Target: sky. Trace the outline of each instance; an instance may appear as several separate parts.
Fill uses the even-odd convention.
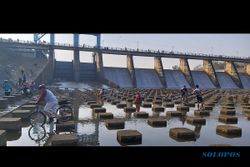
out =
[[[222,55],[231,56],[246,57],[250,57],[250,34],[101,34],[101,45],[103,46],[129,48],[136,48],[148,50],[148,49],[155,50],[176,51],[183,52],[202,53]],[[123,67],[127,66],[126,56],[122,55],[108,55],[104,54],[103,56],[104,66]],[[153,58],[139,57],[134,56],[134,63],[135,67],[140,68],[153,68],[154,63]],[[72,61],[73,57],[73,51],[67,51],[55,50],[55,56],[58,61]],[[0,37],[5,38],[9,38],[23,40],[33,40],[33,34],[0,34]],[[55,42],[64,43],[68,43],[73,45],[73,34],[55,34]],[[80,45],[84,44],[92,46],[96,44],[96,37],[91,35],[80,34]],[[173,59],[163,58],[162,61],[164,69],[171,69],[175,65],[179,65],[179,59]],[[92,53],[88,52],[80,52],[80,62],[92,62]],[[197,65],[202,64],[202,60],[189,60],[189,64],[191,69]],[[49,34],[47,34],[41,39],[49,42]]]

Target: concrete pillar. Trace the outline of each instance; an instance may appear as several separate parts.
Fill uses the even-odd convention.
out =
[[[239,77],[239,75],[235,65],[234,62],[225,62],[225,67],[224,65],[225,71],[226,73],[230,75],[233,80],[239,88],[243,88],[241,81]]]
[[[133,60],[133,56],[131,55],[127,55],[127,66],[131,79],[133,87],[136,87],[136,78],[135,73]]]
[[[54,77],[54,73],[55,63],[55,58],[54,49],[52,46],[49,51],[49,71],[50,77],[49,78],[51,81]]]
[[[79,49],[75,48],[74,51],[73,67],[74,79],[74,81],[79,82],[80,78],[80,62],[79,53]]]
[[[250,63],[245,63],[245,71],[249,76],[250,74]]]
[[[220,85],[217,78],[217,75],[213,66],[212,61],[213,60],[203,60],[203,71],[207,72],[206,73],[210,78],[214,85],[218,88],[220,88]]]
[[[161,57],[154,57],[154,68],[157,73],[159,78],[160,78],[161,84],[164,86],[162,87],[167,87],[167,86],[164,73],[163,67],[161,59]]]
[[[94,56],[96,67],[96,68],[98,79],[103,80],[104,78],[103,66],[103,62],[102,53],[98,52],[97,52],[93,54],[95,55]]]
[[[180,64],[179,69],[184,75],[191,87],[195,86],[194,85],[193,79],[191,74],[190,69],[188,62],[186,58],[180,58]]]

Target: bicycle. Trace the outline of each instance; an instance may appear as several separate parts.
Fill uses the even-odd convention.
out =
[[[57,115],[59,116],[58,121],[59,122],[65,122],[73,119],[73,112],[71,106],[70,107],[71,102],[68,100],[61,100],[63,101],[59,101],[58,104],[59,106],[56,112]],[[42,126],[46,123],[48,115],[49,114],[43,111],[42,111],[41,107],[43,106],[37,104],[35,112],[31,113],[29,117],[30,124],[33,126],[38,125]]]

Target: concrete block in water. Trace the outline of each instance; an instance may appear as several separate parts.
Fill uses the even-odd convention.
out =
[[[89,101],[88,100],[87,105],[96,104],[96,101]]]
[[[15,110],[11,113],[13,117],[21,118],[24,119],[28,119],[30,115],[32,112],[32,110]]]
[[[195,140],[195,132],[187,128],[171,128],[169,132],[169,136],[178,141],[178,139],[183,140],[191,141],[189,140]]]
[[[69,121],[67,122],[63,122],[59,124],[56,124],[56,129],[57,133],[59,130],[61,132],[66,131],[66,132],[70,131],[74,131],[76,126],[76,123],[73,121]]]
[[[125,103],[119,103],[115,105],[117,106],[115,107],[120,108],[124,108],[128,105]]]
[[[6,146],[7,140],[6,131],[4,130],[0,130],[0,146]]]
[[[147,102],[153,102],[153,99],[152,98],[148,98],[144,100]]]
[[[164,112],[165,111],[164,107],[157,106],[153,106],[152,111],[157,112]]]
[[[22,126],[21,118],[12,118],[2,117],[4,118],[0,118],[0,129],[5,130],[13,130],[17,131],[21,130],[21,124]]]
[[[52,146],[76,146],[78,142],[78,136],[73,134],[56,134],[52,136],[51,141]]]
[[[4,96],[1,98],[6,99],[7,99],[8,103],[13,104],[15,102],[16,98],[15,96]]]
[[[205,103],[204,106],[210,107],[214,107],[215,105],[215,103],[210,103],[212,102],[208,103]]]
[[[213,110],[213,107],[211,106],[204,106],[203,109],[209,111]]]
[[[167,126],[167,122],[166,119],[158,118],[149,118],[151,119],[147,119],[149,120],[147,121],[150,126],[155,127],[166,127]]]
[[[31,101],[33,100],[29,101],[26,103],[24,104],[27,105],[36,105],[37,101]]]
[[[236,113],[236,111],[234,110],[222,110],[221,109],[220,114],[225,115],[235,115]]]
[[[20,94],[13,94],[14,97],[15,95],[15,100],[20,100],[24,97]]]
[[[174,107],[174,103],[164,103],[163,106],[167,108],[173,108]]]
[[[94,109],[95,108],[101,108],[103,106],[100,104],[90,104],[90,108]]]
[[[160,100],[155,100],[153,103],[153,104],[161,106],[162,105],[162,101]]]
[[[243,109],[242,111],[247,114],[250,114],[250,109]]]
[[[223,115],[219,115],[218,121],[219,120],[221,122],[228,124],[237,124],[238,120],[237,117],[233,116]]]
[[[180,100],[176,100],[175,99],[174,104],[180,104],[182,102]]]
[[[238,127],[229,125],[218,125],[216,128],[216,133],[219,134],[229,135],[236,136],[241,136],[242,134],[242,129]]]
[[[109,120],[105,121],[105,124],[108,129],[124,129],[125,125],[125,121],[123,120],[119,120],[113,119],[115,120]]]
[[[99,119],[113,119],[113,114],[111,113],[100,113],[98,116]]]
[[[133,102],[135,100],[133,98],[129,98],[128,97],[127,102]]]
[[[245,110],[250,110],[250,106],[243,106],[242,109]]]
[[[183,105],[190,107],[195,107],[195,103],[186,103]]]
[[[173,101],[169,98],[165,98],[164,101],[165,102],[171,102]]]
[[[210,112],[205,110],[194,110],[194,115],[203,116],[209,116],[210,114]]]
[[[234,110],[236,108],[232,106],[223,106],[222,105],[221,110]]]
[[[0,99],[0,109],[6,109],[8,106],[8,99]]]
[[[25,110],[34,110],[36,107],[36,105],[24,105],[20,107],[22,108],[20,109]]]
[[[153,105],[149,102],[143,102],[142,105],[142,107],[147,108],[151,108],[152,106]]]
[[[206,119],[202,118],[196,117],[187,116],[186,119],[187,123],[194,125],[205,125],[206,123]]]
[[[177,106],[176,109],[177,107],[177,111],[189,111],[189,107],[187,106]]]
[[[13,141],[17,140],[21,137],[22,133],[21,130],[17,131],[16,130],[14,131],[10,131],[6,132],[7,141]]]
[[[125,107],[124,110],[124,112],[136,112],[136,108],[134,107]]]
[[[121,102],[118,100],[114,100],[112,101],[111,102],[112,105],[115,105]]]
[[[133,114],[135,118],[148,118],[149,116],[149,114],[145,112],[134,112]]]
[[[155,100],[158,101],[162,101],[162,97],[156,97]]]
[[[139,131],[135,130],[119,130],[121,131],[117,131],[117,139],[120,143],[129,144],[141,144],[142,140],[142,135]]]
[[[232,102],[230,103],[223,103],[223,106],[234,107],[234,103]]]
[[[98,113],[105,113],[106,112],[106,108],[105,108],[99,107],[101,108],[93,108],[93,112]]]
[[[182,112],[176,111],[167,111],[166,114],[167,116],[174,117],[178,117],[182,116]]]

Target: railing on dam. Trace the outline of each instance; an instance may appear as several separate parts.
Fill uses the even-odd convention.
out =
[[[79,49],[79,51],[100,52],[106,54],[127,55],[141,56],[148,57],[156,57],[173,58],[177,58],[198,59],[205,60],[226,61],[232,61],[237,62],[250,63],[250,57],[245,58],[241,57],[232,56],[218,55],[211,54],[197,53],[193,53],[181,52],[175,51],[177,52],[161,50],[153,50],[133,49],[129,48],[109,47],[101,47],[100,49],[95,46],[91,46],[83,44],[84,45],[79,45],[76,49],[72,44],[62,43],[55,43],[53,47],[55,49],[70,50]],[[7,39],[0,38],[0,44],[6,44],[13,45],[10,47],[24,47],[32,49],[37,49],[46,50],[48,49],[53,46],[51,45],[45,41],[41,41],[37,43],[37,44],[32,41],[17,40]]]

